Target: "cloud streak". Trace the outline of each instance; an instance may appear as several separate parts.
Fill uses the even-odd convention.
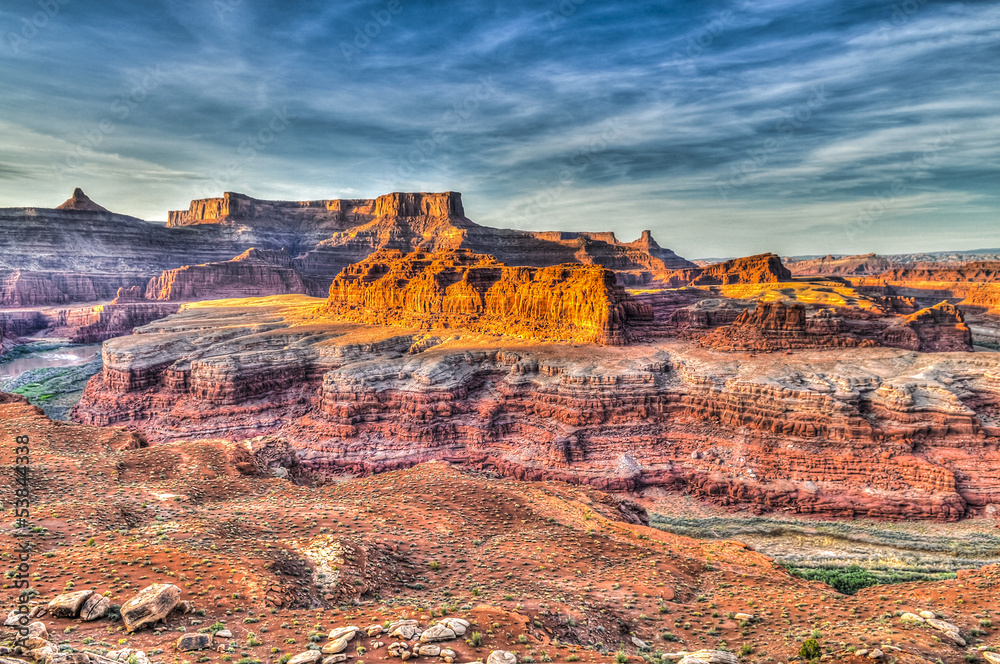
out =
[[[953,249],[1000,244],[1000,2],[712,1],[701,3],[574,2],[574,10],[553,23],[545,3],[488,1],[411,3],[404,0],[370,43],[347,60],[340,46],[388,9],[386,1],[256,3],[228,0],[222,13],[211,3],[69,1],[18,51],[0,46],[0,205],[55,205],[79,185],[105,206],[151,220],[212,191],[241,144],[275,108],[287,109],[288,128],[227,179],[229,189],[264,197],[373,196],[388,190],[462,190],[470,217],[496,225],[572,229],[612,229],[629,238],[650,227],[660,242],[688,256],[733,255],[762,250],[795,253]],[[116,124],[66,182],[50,177],[52,166],[109,115]],[[152,69],[164,72],[147,99],[121,119],[108,109]],[[865,228],[846,233],[862,209],[902,177],[907,188]],[[37,10],[37,1],[15,0],[0,11],[0,34],[7,34]],[[818,89],[826,98],[790,135],[779,129]],[[916,173],[912,163],[945,130],[952,140]],[[518,212],[549,194],[558,182],[558,200],[534,215]],[[471,98],[479,103],[458,122],[448,113]],[[481,81],[490,80],[493,92],[484,95]]]

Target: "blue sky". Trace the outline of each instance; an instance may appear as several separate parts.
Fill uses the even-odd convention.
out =
[[[891,252],[1000,247],[1000,2],[888,2],[763,0],[748,2],[482,1],[345,0],[340,2],[7,0],[0,9],[0,206],[57,205],[78,185],[110,209],[157,221],[193,199],[232,190],[264,198],[299,199],[372,196],[391,191],[463,191],[468,216],[483,224],[531,229],[612,230],[628,241],[649,227],[661,244],[689,257],[741,255],[769,250],[784,254]]]

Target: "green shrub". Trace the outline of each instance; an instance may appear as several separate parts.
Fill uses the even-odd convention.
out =
[[[811,661],[819,658],[822,654],[819,644],[816,639],[811,638],[805,641],[804,641],[799,651],[799,656],[808,661]]]

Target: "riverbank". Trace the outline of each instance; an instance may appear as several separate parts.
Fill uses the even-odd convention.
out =
[[[71,410],[79,401],[89,379],[101,371],[100,344],[75,345],[59,339],[45,339],[20,345],[0,358],[0,391],[15,393],[25,396],[32,404],[41,407],[49,417],[55,420],[68,420]]]

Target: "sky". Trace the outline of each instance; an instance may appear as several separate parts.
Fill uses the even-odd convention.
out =
[[[784,255],[951,250],[1000,247],[1000,2],[807,0],[624,2],[613,0],[520,0],[276,2],[248,0],[5,0],[0,7],[0,206],[56,206],[78,186],[107,208],[149,220],[165,220],[167,211],[186,208],[190,200],[235,191],[266,199],[370,197],[393,191],[461,191],[468,217],[482,224],[531,230],[612,230],[624,241],[649,228],[660,244],[690,258],[774,252]]]

